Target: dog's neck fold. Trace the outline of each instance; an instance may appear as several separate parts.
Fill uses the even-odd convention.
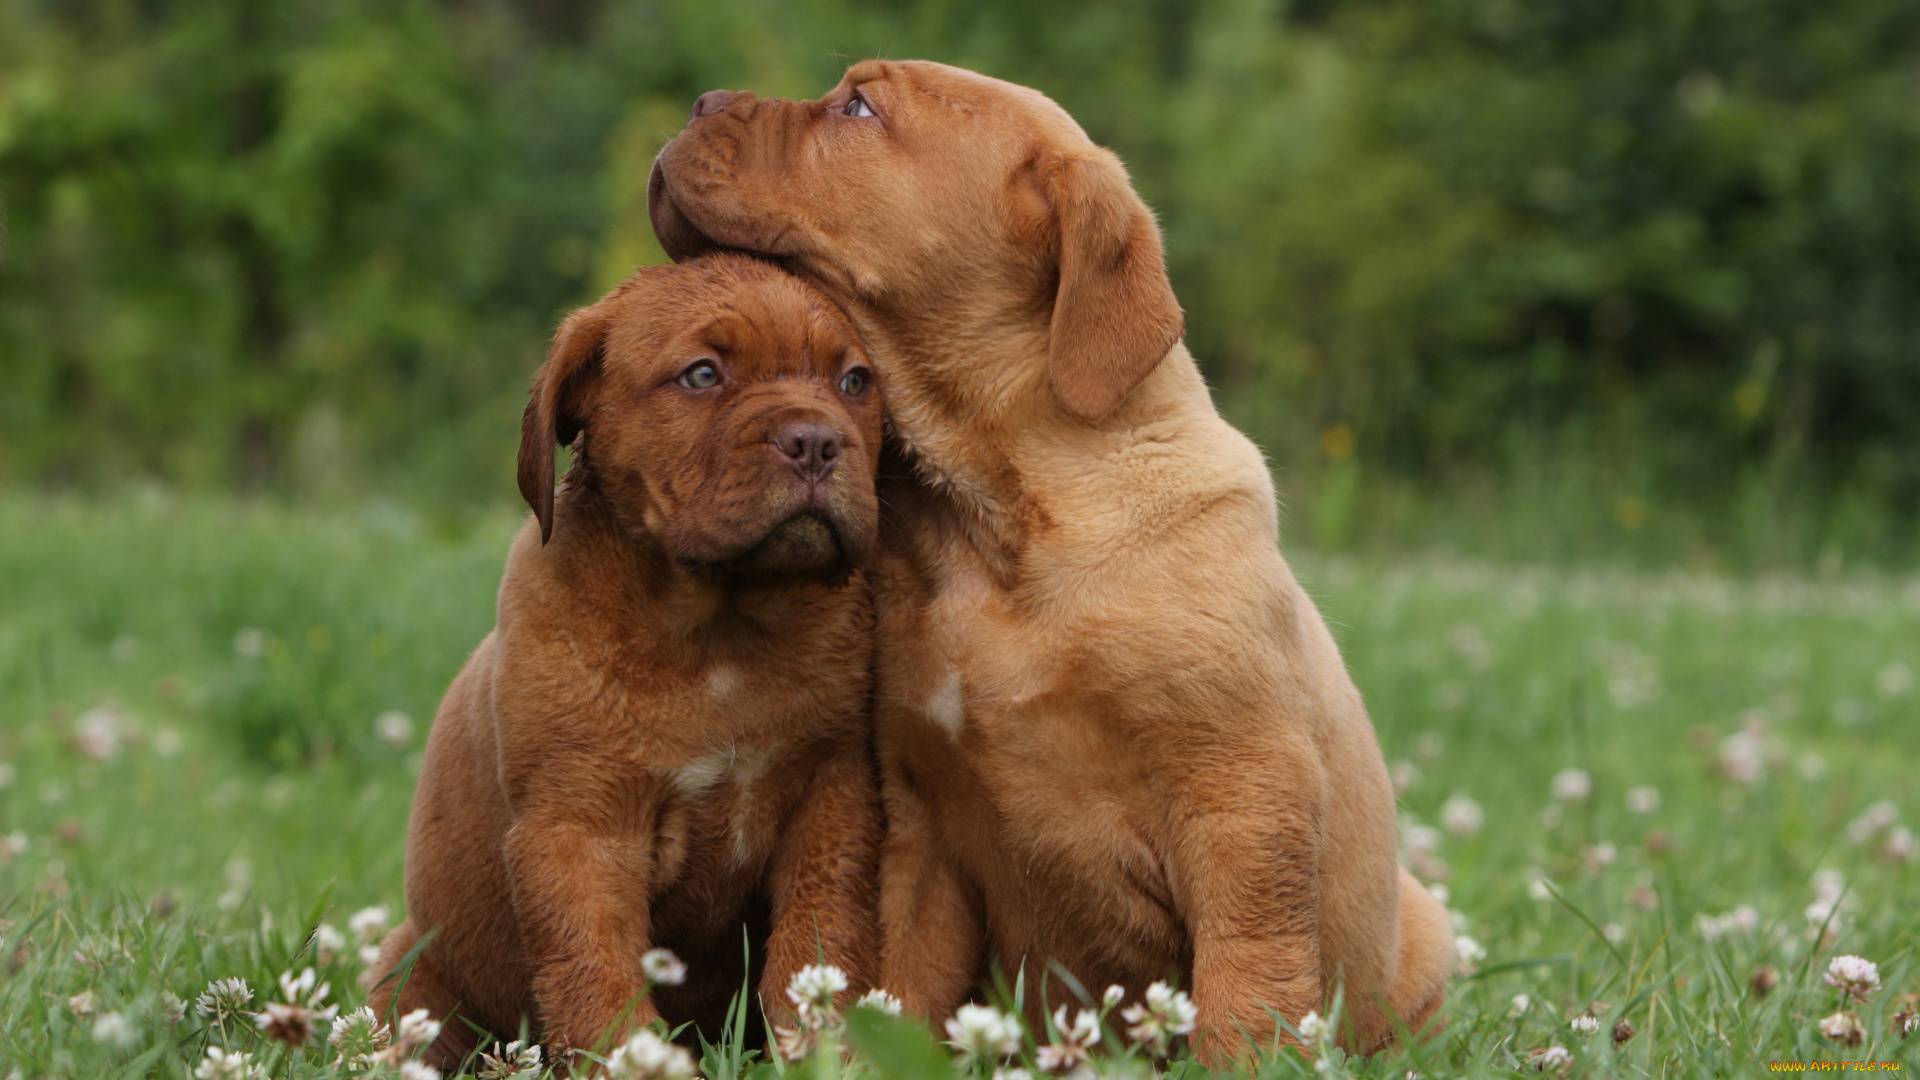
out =
[[[890,432],[906,452],[919,487],[940,501],[953,523],[1007,587],[1018,580],[1022,548],[1053,521],[1041,507],[1060,505],[1046,491],[1065,477],[1094,480],[1108,475],[1112,452],[1137,441],[1143,429],[1165,429],[1185,416],[1214,417],[1212,402],[1184,345],[1176,343],[1161,366],[1112,415],[1093,423],[1071,415],[1057,401],[1048,382],[1048,334],[1043,319],[1012,333],[1001,327],[962,326],[950,320],[893,318],[857,308],[855,318],[885,373]]]

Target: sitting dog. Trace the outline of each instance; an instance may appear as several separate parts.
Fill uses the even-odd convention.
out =
[[[1092,989],[1119,983],[1134,995],[1163,977],[1191,988],[1206,1060],[1276,1038],[1269,1007],[1295,1023],[1345,988],[1342,1043],[1363,1052],[1393,1035],[1395,1018],[1417,1031],[1442,1003],[1454,945],[1446,911],[1396,863],[1395,801],[1373,727],[1325,623],[1278,551],[1276,495],[1260,451],[1221,418],[1187,348],[1156,225],[1119,162],[1040,92],[935,63],[867,61],[819,100],[794,102],[716,90],[700,97],[687,128],[660,153],[649,188],[655,233],[676,258],[733,248],[771,255],[842,302],[888,375],[887,412],[904,461],[884,482],[885,526],[874,577],[879,619],[875,727],[888,829],[881,865],[882,983],[914,1010],[938,1019],[967,999],[992,965],[1035,982],[1056,963]]]
[[[694,1022],[715,1039],[729,1000],[747,977],[742,926],[749,926],[762,1006],[779,1010],[791,975],[820,956],[849,974],[852,994],[871,984],[876,963],[875,878],[881,823],[868,735],[873,611],[862,569],[878,530],[874,475],[882,415],[873,370],[843,315],[814,289],[758,260],[734,255],[641,270],[603,299],[564,320],[533,388],[519,451],[519,486],[535,515],[514,541],[498,596],[497,623],[452,684],[434,721],[412,812],[406,858],[407,919],[384,942],[371,1006],[384,1017],[397,990],[401,1013],[423,1007],[446,1022],[429,1060],[455,1066],[478,1042],[467,1022],[509,1039],[526,1024],[554,1049],[593,1048],[655,1018]],[[642,956],[657,946],[673,950],[690,969],[685,985],[656,987],[646,1000]],[[572,444],[576,461],[555,498],[555,445]],[[400,964],[429,931],[435,933],[409,969]]]

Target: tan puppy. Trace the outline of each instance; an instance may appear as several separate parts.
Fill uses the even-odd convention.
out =
[[[915,480],[883,488],[876,721],[889,832],[882,858],[883,983],[919,1011],[939,1018],[973,993],[987,964],[1026,969],[1030,984],[1055,962],[1093,989],[1173,977],[1192,989],[1209,1060],[1275,1035],[1269,1005],[1294,1022],[1345,986],[1347,1047],[1366,1050],[1393,1036],[1390,1016],[1418,1029],[1442,1003],[1453,939],[1444,909],[1396,864],[1394,799],[1370,721],[1323,621],[1279,554],[1272,482],[1258,449],[1220,418],[1186,347],[1156,225],[1119,163],[1041,93],[936,63],[862,62],[819,101],[790,102],[719,91],[702,96],[687,129],[661,152],[650,187],[655,232],[677,257],[725,246],[769,254],[837,296],[888,373],[888,415]]]
[[[512,1039],[524,1023],[558,1049],[593,1047],[643,991],[642,954],[663,945],[687,961],[689,981],[640,1001],[628,1024],[693,1020],[716,1039],[725,1006],[744,980],[742,923],[749,924],[762,1004],[778,1011],[790,976],[822,952],[863,990],[878,962],[873,907],[880,820],[868,739],[872,608],[861,570],[877,531],[873,477],[882,417],[870,367],[843,316],[813,289],[760,261],[733,254],[640,273],[563,324],[531,394],[520,452],[520,487],[536,514],[515,539],[499,594],[497,624],[452,684],[433,725],[411,818],[407,855],[407,919],[384,943],[378,974],[388,974],[430,929],[437,931],[414,966],[377,989],[370,1004],[383,1015],[402,974],[401,1012],[423,1007],[447,1021],[432,1059],[454,1066],[477,1041],[465,1020]],[[552,481],[555,443],[575,445],[577,460],[557,501]]]

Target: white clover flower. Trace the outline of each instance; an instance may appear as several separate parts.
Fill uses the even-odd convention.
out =
[[[1400,838],[1403,849],[1409,853],[1431,852],[1437,849],[1441,840],[1440,832],[1432,827],[1409,819],[1400,823]]]
[[[186,1002],[171,992],[164,992],[160,999],[160,1018],[162,1023],[168,1026],[176,1025],[184,1021],[186,1009]]]
[[[1131,1006],[1121,1012],[1123,1017],[1129,1024],[1128,1035],[1137,1046],[1148,1048],[1155,1057],[1166,1057],[1173,1038],[1191,1033],[1199,1012],[1186,992],[1173,990],[1165,981],[1157,981],[1148,987],[1144,1003]]]
[[[1583,1015],[1573,1018],[1569,1023],[1571,1030],[1577,1035],[1584,1037],[1597,1034],[1601,1026],[1598,1018],[1590,1015]]]
[[[1609,943],[1617,945],[1625,940],[1628,932],[1625,926],[1616,922],[1609,922],[1602,927],[1602,935]]]
[[[296,1049],[303,1047],[314,1034],[316,1020],[325,1021],[331,1019],[332,1009],[322,1013],[308,1007],[282,1002],[267,1002],[262,1011],[254,1016],[255,1023],[264,1035],[283,1042]]]
[[[1840,990],[1848,999],[1863,1003],[1882,986],[1876,964],[1856,955],[1842,955],[1832,959],[1828,971],[1822,976],[1828,985]]]
[[[992,1074],[992,1080],[1034,1080],[1032,1073],[1027,1069],[1020,1067],[996,1067]]]
[[[442,1080],[442,1074],[438,1069],[419,1061],[410,1060],[400,1064],[398,1070],[399,1080]]]
[[[1875,680],[1876,690],[1881,697],[1887,699],[1902,697],[1912,690],[1915,680],[1911,669],[1902,661],[1896,660],[1889,663],[1878,672]]]
[[[244,978],[234,977],[210,982],[204,992],[196,998],[195,1007],[198,1013],[213,1020],[218,1024],[246,1011],[252,1003],[253,992]]]
[[[1461,974],[1473,973],[1480,962],[1486,958],[1486,949],[1472,937],[1465,935],[1456,935],[1454,943],[1457,966]]]
[[[410,1056],[413,1052],[431,1045],[441,1033],[442,1023],[432,1018],[428,1009],[419,1008],[400,1017],[396,1024],[395,1043],[401,1057]]]
[[[1583,850],[1583,862],[1588,873],[1597,874],[1617,861],[1618,851],[1616,845],[1609,841],[1602,841],[1598,844],[1590,845]]]
[[[1904,826],[1894,826],[1888,830],[1877,854],[1881,860],[1891,863],[1911,863],[1920,861],[1920,843],[1913,831]]]
[[[335,1065],[366,1069],[371,1067],[377,1054],[388,1046],[390,1039],[389,1029],[380,1022],[372,1009],[365,1005],[338,1018],[333,1024],[327,1042],[336,1052]]]
[[[109,760],[117,755],[129,723],[113,705],[102,705],[84,713],[75,721],[74,736],[75,747],[84,755],[99,760]]]
[[[330,984],[318,982],[315,969],[309,966],[303,969],[299,976],[294,976],[291,971],[280,973],[278,984],[285,1002],[315,1009],[320,1008],[330,992]]]
[[[1547,902],[1553,900],[1553,893],[1550,883],[1543,873],[1536,871],[1530,876],[1527,888],[1528,894],[1532,899],[1541,902]]]
[[[374,727],[376,736],[380,741],[390,745],[401,746],[411,744],[414,727],[412,719],[404,712],[397,710],[389,710],[381,713],[375,718]]]
[[[1390,780],[1396,795],[1403,795],[1418,783],[1420,778],[1420,770],[1412,761],[1396,760],[1389,766]]]
[[[885,989],[876,988],[869,991],[855,1002],[855,1007],[874,1010],[886,1015],[898,1017],[902,1015],[903,1007],[901,1001]]]
[[[92,1017],[97,1008],[95,995],[92,990],[87,990],[68,998],[68,1005],[71,1011],[78,1017],[84,1019]]]
[[[138,1033],[131,1021],[120,1012],[111,1011],[99,1015],[92,1024],[91,1035],[95,1042],[112,1047],[124,1049],[133,1046],[138,1040]]]
[[[247,859],[236,858],[229,861],[224,869],[224,877],[228,888],[217,898],[216,903],[221,911],[235,911],[245,899],[251,884],[251,864]]]
[[[1551,787],[1553,798],[1562,803],[1576,803],[1585,801],[1592,793],[1592,778],[1587,770],[1579,768],[1568,768],[1560,771],[1552,778]]]
[[[1562,1072],[1570,1068],[1573,1062],[1572,1054],[1566,1047],[1556,1044],[1543,1049],[1533,1050],[1528,1056],[1528,1062],[1541,1071]]]
[[[233,641],[234,653],[244,659],[252,659],[260,657],[264,653],[267,641],[267,635],[263,630],[249,627],[236,630]]]
[[[196,1066],[193,1076],[198,1080],[265,1080],[266,1072],[260,1067],[252,1063],[252,1054],[231,1052],[217,1046],[208,1046],[205,1058]]]
[[[24,855],[30,850],[30,840],[24,832],[14,831],[0,839],[0,862],[6,862]]]
[[[1331,1031],[1331,1025],[1316,1011],[1309,1011],[1295,1026],[1302,1040],[1316,1043],[1328,1036]]]
[[[1843,1010],[1824,1018],[1818,1022],[1818,1028],[1823,1036],[1836,1043],[1850,1047],[1857,1047],[1865,1041],[1865,1031],[1857,1014],[1849,1010]]]
[[[1840,900],[1846,890],[1845,877],[1840,871],[1832,869],[1821,869],[1813,875],[1812,883],[1816,896],[1823,901],[1833,902]]]
[[[1762,777],[1766,762],[1767,748],[1764,729],[1751,725],[1726,738],[1720,745],[1718,763],[1720,770],[1728,779],[1743,785],[1752,785]]]
[[[1126,996],[1125,988],[1116,984],[1108,986],[1103,994],[1103,1003],[1105,1007],[1110,1008],[1120,1003]]]
[[[786,992],[789,999],[804,1016],[809,1012],[823,1016],[832,1012],[834,995],[849,988],[849,981],[844,971],[832,965],[809,965],[801,969],[792,977]]]
[[[538,1045],[517,1040],[504,1044],[495,1044],[494,1053],[481,1053],[479,1068],[476,1075],[482,1080],[515,1080],[522,1077],[532,1077],[539,1073],[543,1065],[542,1048]]]
[[[691,1080],[696,1068],[694,1060],[685,1049],[662,1039],[651,1030],[643,1029],[634,1033],[607,1058],[607,1075],[614,1080]]]
[[[315,927],[312,938],[318,962],[323,966],[330,965],[339,954],[346,948],[346,937],[338,928],[326,923],[320,923]]]
[[[1164,1017],[1171,1031],[1177,1035],[1190,1034],[1197,1019],[1198,1011],[1187,992],[1174,990],[1164,981],[1157,981],[1148,987],[1145,995],[1147,1006]]]
[[[1661,804],[1661,795],[1658,789],[1649,785],[1641,785],[1630,789],[1626,794],[1625,801],[1628,810],[1637,815],[1646,815],[1656,812]]]
[[[389,925],[391,917],[387,908],[381,904],[360,909],[348,918],[348,929],[362,945],[376,945],[384,935]]]
[[[1012,1057],[1021,1049],[1024,1030],[1018,1018],[988,1005],[967,1004],[961,1006],[945,1025],[949,1045],[969,1057],[988,1059]]]
[[[648,982],[657,986],[678,986],[683,984],[687,976],[687,965],[670,950],[665,948],[655,948],[645,953],[641,961],[643,973]]]
[[[1843,925],[1842,914],[1851,903],[1852,897],[1846,890],[1844,877],[1838,870],[1824,869],[1815,873],[1813,881],[1816,900],[1806,908],[1805,915],[1811,929],[1816,931],[1824,925],[1837,932]]]
[[[1440,817],[1443,829],[1454,835],[1464,837],[1476,834],[1483,826],[1485,817],[1483,808],[1478,802],[1464,792],[1456,792],[1441,806]]]
[[[1513,995],[1508,1013],[1509,1018],[1518,1018],[1526,1014],[1531,1005],[1531,997],[1525,993]]]
[[[791,1062],[797,1062],[811,1055],[818,1045],[821,1033],[817,1028],[804,1023],[794,1028],[774,1027],[774,1043],[776,1051],[782,1059]]]
[[[1065,1073],[1087,1064],[1091,1058],[1090,1048],[1100,1042],[1101,1034],[1098,1015],[1090,1010],[1080,1010],[1070,1024],[1067,1019],[1067,1007],[1062,1005],[1053,1013],[1053,1024],[1056,1031],[1054,1042],[1037,1048],[1036,1060],[1041,1069],[1053,1073]]]

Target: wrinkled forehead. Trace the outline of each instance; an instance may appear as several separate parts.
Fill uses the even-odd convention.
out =
[[[724,359],[736,377],[761,378],[814,374],[832,377],[858,347],[843,316],[817,291],[774,270],[766,276],[709,275],[678,283],[681,288],[643,291],[616,319],[610,334],[609,360],[618,355],[639,374],[658,376],[677,372],[700,358]]]
[[[871,83],[882,83],[900,98],[895,107],[911,109],[917,117],[936,109],[991,121],[1016,121],[1051,143],[1086,143],[1091,141],[1071,115],[1040,91],[968,70],[930,61],[899,61],[867,60],[852,65],[844,75],[836,91],[855,89]]]

